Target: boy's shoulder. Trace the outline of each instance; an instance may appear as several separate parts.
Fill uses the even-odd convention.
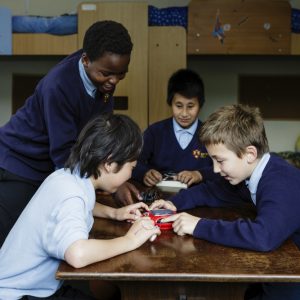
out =
[[[62,66],[67,65],[71,63],[71,64],[75,62],[75,63],[79,63],[78,62],[81,57],[83,52],[82,49],[80,49],[69,55],[63,59],[55,66],[54,65],[54,69],[56,68],[60,68]]]
[[[286,179],[299,181],[299,185],[300,183],[300,169],[297,168],[278,155],[274,153],[270,153],[270,158],[268,162],[264,171],[264,174],[268,176],[276,177],[280,177],[282,181],[283,180]]]
[[[79,76],[79,70],[78,63],[82,53],[82,50],[78,50],[65,58],[57,64],[50,69],[50,70],[42,80],[43,81],[47,81],[47,86],[50,85],[50,86],[61,81],[64,82],[74,81],[74,77],[75,78]],[[78,70],[78,72],[74,72],[74,70]]]
[[[64,192],[77,190],[80,184],[79,180],[80,181],[84,180],[79,178],[81,177],[71,174],[70,170],[62,168],[57,170],[48,176],[43,183],[42,186],[45,186],[46,189],[50,189],[55,188],[57,193],[60,193],[60,191],[64,191]]]
[[[149,131],[165,130],[168,129],[172,128],[172,118],[168,118],[160,121],[158,121],[150,125],[149,126],[147,129]]]

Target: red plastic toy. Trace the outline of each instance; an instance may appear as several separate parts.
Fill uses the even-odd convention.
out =
[[[174,222],[162,223],[161,220],[174,214],[175,214],[175,212],[171,210],[167,209],[154,209],[156,210],[152,210],[146,213],[146,215],[150,217],[161,230],[171,230],[172,228],[172,223]]]

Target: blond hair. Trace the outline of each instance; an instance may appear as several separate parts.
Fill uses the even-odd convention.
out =
[[[230,150],[234,152],[240,159],[245,152],[247,147],[251,145],[256,147],[258,157],[262,157],[264,153],[269,152],[269,148],[262,117],[258,107],[250,107],[246,105],[236,104],[222,107],[210,115],[207,120],[203,124],[199,133],[200,141],[206,146],[214,144],[223,144]]]

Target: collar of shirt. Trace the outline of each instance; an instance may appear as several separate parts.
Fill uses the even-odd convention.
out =
[[[176,138],[181,148],[184,149],[188,146],[192,139],[196,131],[198,123],[198,120],[195,121],[192,125],[192,126],[186,129],[181,127],[176,121],[173,117],[173,126]]]
[[[82,80],[87,93],[93,98],[95,98],[95,96],[97,89],[93,83],[91,81],[87,75],[84,69],[83,63],[82,62],[80,57],[78,64],[79,66],[79,73]]]
[[[173,118],[173,124],[174,132],[177,138],[178,138],[179,134],[179,133],[184,131],[187,132],[193,136],[195,133],[197,129],[198,123],[198,119],[196,119],[194,123],[187,129],[183,128],[176,122],[175,118]]]
[[[248,182],[246,180],[246,183],[251,194],[251,197],[254,204],[256,205],[256,195],[258,184],[262,175],[263,172],[270,158],[270,153],[267,153],[263,155],[258,164],[255,168]]]

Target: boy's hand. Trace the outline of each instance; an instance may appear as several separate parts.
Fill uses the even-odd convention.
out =
[[[172,226],[174,231],[175,232],[179,235],[182,236],[186,234],[192,235],[197,224],[201,218],[193,216],[187,213],[183,212],[183,213],[176,214],[169,217],[163,219],[161,222],[165,223],[166,222],[173,222]]]
[[[130,204],[135,203],[134,198],[133,200],[132,194],[134,194],[138,200],[142,200],[138,189],[132,184],[128,182],[125,182],[120,186],[114,195],[114,198],[119,206],[122,206]]]
[[[144,176],[143,181],[145,185],[151,187],[155,185],[163,179],[161,178],[163,178],[161,173],[154,169],[150,169],[150,170],[146,172]]]
[[[138,247],[144,243],[148,240],[153,241],[156,237],[156,236],[161,234],[159,227],[155,226],[153,221],[148,217],[142,217],[135,221],[129,230],[126,235],[128,237],[132,240],[136,247]]]
[[[138,203],[133,204],[116,209],[115,215],[115,219],[121,221],[123,220],[134,221],[141,217],[142,216],[141,209],[144,210],[149,211],[149,207],[146,204],[142,202],[138,202]]]
[[[177,180],[190,186],[193,184],[195,184],[199,183],[204,179],[199,171],[182,171],[177,174],[176,179]]]
[[[177,209],[171,201],[168,201],[161,199],[157,200],[156,200],[150,205],[149,210],[159,209],[160,208],[169,209],[173,211],[176,211]]]

